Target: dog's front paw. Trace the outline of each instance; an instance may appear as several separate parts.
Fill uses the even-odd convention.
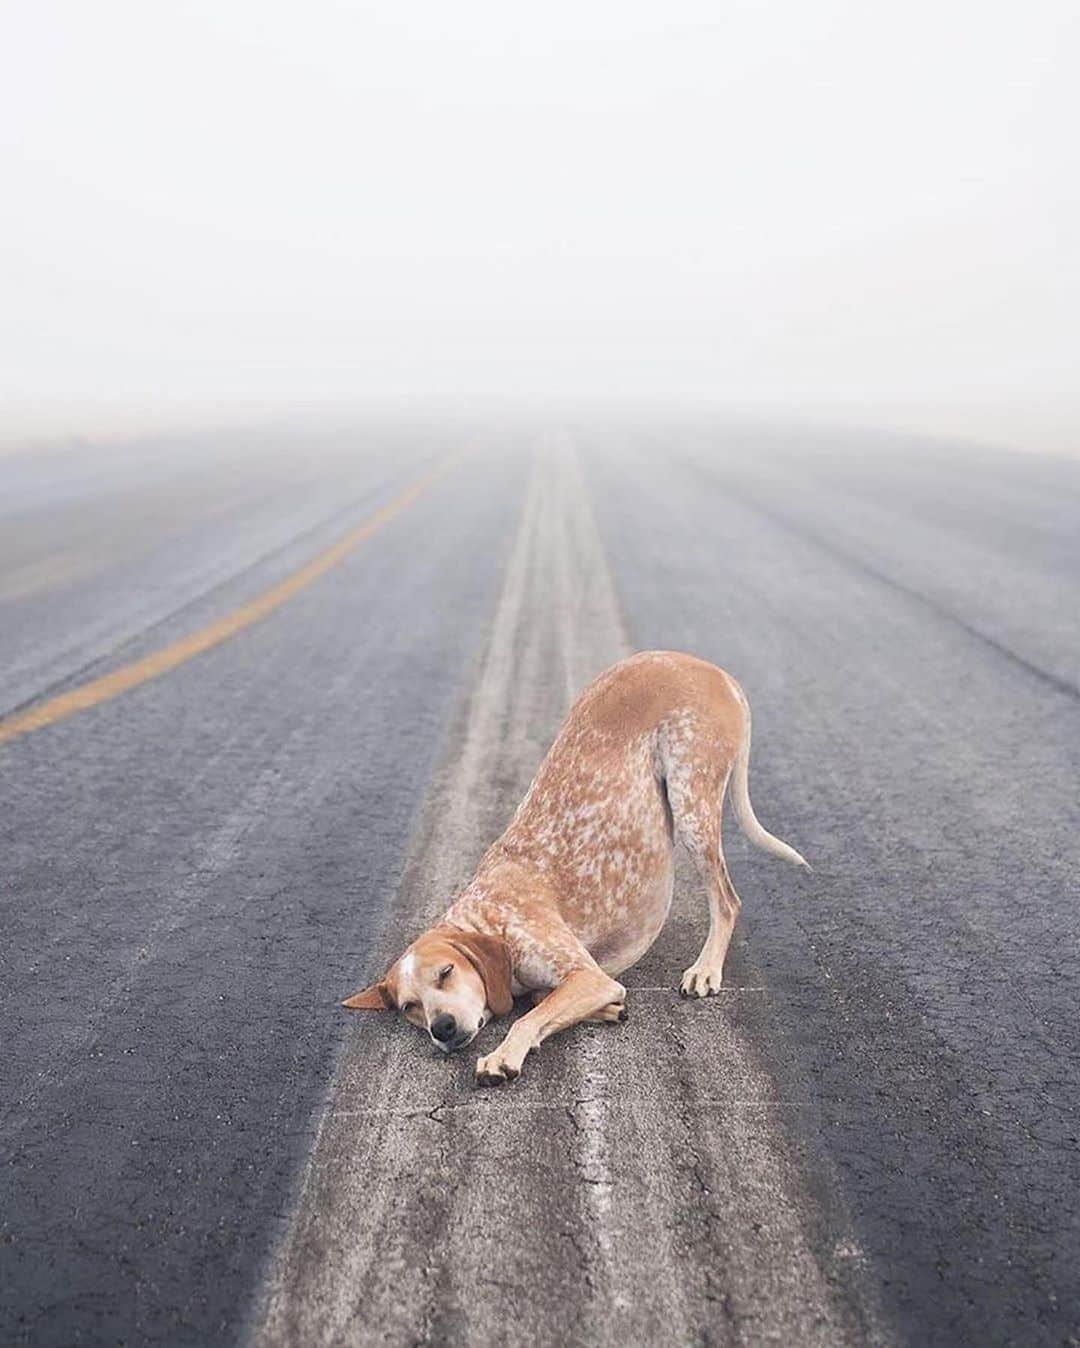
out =
[[[720,991],[722,984],[722,968],[701,967],[695,964],[689,967],[683,974],[680,986],[681,996],[701,998],[713,995]]]
[[[477,1060],[475,1071],[475,1077],[477,1085],[499,1085],[515,1079],[520,1075],[521,1063],[501,1048]]]

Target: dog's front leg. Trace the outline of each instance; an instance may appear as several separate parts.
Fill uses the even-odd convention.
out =
[[[528,1053],[553,1034],[592,1017],[616,1004],[620,1006],[625,1002],[626,989],[598,969],[576,969],[534,1008],[515,1022],[501,1045],[476,1063],[477,1084],[492,1085],[516,1078]]]

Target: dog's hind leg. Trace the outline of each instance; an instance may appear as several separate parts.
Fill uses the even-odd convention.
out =
[[[681,995],[701,997],[716,994],[722,985],[724,964],[731,938],[741,907],[741,902],[733,886],[718,837],[714,853],[692,853],[698,873],[707,889],[710,919],[709,931],[702,949],[694,963],[684,972],[680,986]]]
[[[712,757],[689,753],[684,760],[669,748],[666,765],[666,787],[671,808],[675,836],[687,849],[707,893],[709,905],[709,932],[698,958],[683,974],[680,987],[681,995],[703,997],[717,993],[722,984],[724,962],[741,903],[732,883],[723,854],[721,832],[723,801],[727,786],[727,775],[718,781],[719,768]]]

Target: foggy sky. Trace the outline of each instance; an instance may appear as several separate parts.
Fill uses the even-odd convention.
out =
[[[578,398],[677,401],[843,417],[1053,448],[1080,449],[1077,124],[1080,32],[1074,0],[932,2],[603,0],[520,5],[480,0],[361,3],[180,0],[7,0],[0,21],[0,437],[77,432],[290,407],[360,407],[373,400]]]

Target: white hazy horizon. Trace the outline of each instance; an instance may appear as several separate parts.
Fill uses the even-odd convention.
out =
[[[1080,451],[1077,127],[1080,14],[1068,0],[868,6],[857,0],[553,4],[531,10],[480,0],[457,6],[187,0],[182,6],[10,0],[0,18],[0,181],[0,442],[256,419],[280,412],[485,401],[659,403],[870,424],[1046,450]]]

